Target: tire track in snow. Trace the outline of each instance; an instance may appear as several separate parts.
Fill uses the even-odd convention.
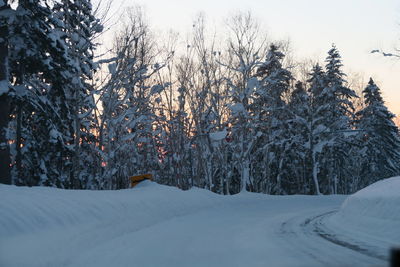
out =
[[[352,257],[357,259],[356,262],[365,263],[365,266],[386,266],[388,259],[387,255],[382,255],[379,251],[380,249],[369,244],[358,241],[346,236],[342,237],[333,230],[326,227],[324,220],[330,216],[337,212],[337,210],[330,211],[307,217],[301,216],[292,217],[281,223],[280,228],[278,233],[281,234],[287,243],[291,244],[291,246],[326,266],[351,266],[350,262],[344,262],[339,255],[344,254],[351,254]],[[328,255],[326,247],[327,243],[330,244],[330,252]]]
[[[312,231],[322,238],[332,243],[352,250],[365,255],[371,257],[382,260],[387,261],[389,260],[387,255],[383,255],[379,252],[379,248],[375,247],[370,244],[368,244],[349,238],[351,237],[346,237],[346,240],[338,237],[339,236],[330,229],[328,229],[324,223],[324,219],[332,215],[338,211],[331,211],[319,215],[312,218],[307,219],[302,226]]]

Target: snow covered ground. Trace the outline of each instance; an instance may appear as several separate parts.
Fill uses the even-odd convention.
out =
[[[84,267],[117,266],[316,266],[386,266],[389,248],[400,244],[400,176],[379,182],[347,198],[343,196],[272,196],[249,193],[243,193],[232,196],[222,196],[200,189],[184,191],[146,181],[133,189],[114,191],[91,191],[65,190],[39,187],[31,188],[0,185],[0,266],[14,267],[35,266],[80,266]]]

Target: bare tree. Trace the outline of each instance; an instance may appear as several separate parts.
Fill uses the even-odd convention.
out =
[[[157,158],[154,141],[152,137],[154,114],[151,103],[153,98],[161,93],[157,86],[150,81],[163,65],[155,63],[156,54],[155,43],[145,19],[144,14],[140,8],[135,8],[127,11],[126,20],[120,32],[116,35],[113,52],[115,56],[108,65],[110,75],[106,84],[101,89],[100,99],[102,106],[100,113],[99,140],[99,145],[102,151],[103,161],[105,165],[103,175],[107,188],[121,188],[126,187],[129,176],[138,173],[146,173],[152,171]],[[107,177],[111,177],[111,181],[107,181]]]
[[[232,173],[231,184],[236,179],[235,176],[238,176],[241,191],[246,190],[247,186],[251,188],[254,184],[252,180],[252,162],[251,153],[254,143],[256,134],[252,126],[251,115],[252,94],[257,83],[257,80],[255,76],[257,69],[260,65],[263,57],[265,57],[267,49],[267,36],[261,32],[260,27],[258,23],[251,13],[240,13],[230,18],[227,24],[230,33],[227,45],[228,61],[221,64],[228,69],[230,75],[227,79],[229,83],[230,94],[230,98],[233,103],[231,107],[230,123],[232,128],[231,133],[233,140],[234,151],[233,158],[235,169]]]

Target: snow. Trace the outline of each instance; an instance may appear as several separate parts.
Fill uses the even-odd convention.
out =
[[[237,103],[229,105],[229,109],[234,113],[240,113],[245,111],[245,109],[242,103]]]
[[[52,143],[58,143],[56,142],[60,139],[59,138],[61,139],[62,136],[60,132],[59,132],[55,129],[51,129],[49,133],[49,138],[50,136],[49,142]]]
[[[363,189],[347,198],[337,213],[330,217],[327,221],[327,225],[340,231],[343,236],[353,238],[362,243],[371,243],[379,246],[380,248],[376,253],[384,254],[392,247],[400,247],[400,176],[379,181]]]
[[[1,80],[0,83],[0,96],[4,94],[8,93],[9,89],[9,83],[5,80]]]
[[[151,87],[150,95],[151,93],[151,95],[160,94],[164,89],[165,88],[161,85],[155,85]]]
[[[259,82],[257,78],[253,77],[249,79],[247,83],[247,88],[250,90],[254,90],[255,87],[256,89],[259,85]]]
[[[14,90],[15,90],[17,96],[22,97],[26,95],[27,91],[26,87],[23,85],[16,85],[18,86],[14,86]]]
[[[108,69],[111,74],[111,75],[115,75],[116,73],[117,65],[116,63],[112,63],[108,65]],[[101,61],[100,65],[102,63]]]
[[[221,131],[210,133],[210,139],[213,141],[220,141],[226,138],[227,134],[227,131],[224,129],[225,130]]]
[[[387,220],[400,222],[400,176],[382,180],[381,180],[361,190],[347,199],[343,204],[341,208],[341,213],[354,214],[356,210],[358,214],[363,216],[379,218],[383,220]]]
[[[350,197],[344,202],[347,196],[273,196],[244,192],[231,196],[222,196],[197,188],[185,191],[147,181],[132,189],[112,191],[66,190],[42,187],[20,187],[0,185],[0,266],[86,266],[252,266],[386,266],[386,260],[363,254],[320,237],[312,226],[330,226],[331,234],[351,242],[353,238],[363,237],[363,241],[372,246],[378,245],[394,238],[383,235],[379,236],[381,243],[367,243],[375,240],[361,235],[361,229],[352,237],[341,236],[341,232],[350,232],[356,227],[350,224],[363,222],[373,227],[378,234],[378,228],[397,234],[399,218],[399,181],[394,178],[376,184]],[[336,225],[341,220],[350,222]],[[377,248],[383,251],[385,246]]]

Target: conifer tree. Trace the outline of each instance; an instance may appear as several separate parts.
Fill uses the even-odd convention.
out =
[[[308,79],[309,86],[308,91],[310,95],[310,113],[307,130],[308,130],[308,140],[307,144],[308,150],[308,156],[310,160],[311,175],[313,180],[314,190],[311,190],[316,194],[320,194],[320,174],[324,160],[322,151],[329,145],[328,126],[330,122],[325,119],[325,117],[328,113],[330,107],[329,106],[328,98],[324,94],[324,89],[326,85],[325,74],[322,68],[317,63],[311,71],[309,81]]]
[[[9,91],[10,91],[8,63],[9,47],[8,40],[10,36],[9,33],[9,22],[12,12],[8,1],[1,1],[0,4],[0,183],[9,184],[11,183],[10,166],[10,153],[6,135],[6,131],[9,122],[10,102]]]
[[[66,62],[60,75],[58,80],[55,81],[52,88],[52,100],[59,111],[61,122],[60,120],[59,131],[64,138],[69,147],[61,153],[69,156],[64,157],[62,174],[65,186],[69,188],[82,188],[84,183],[89,179],[88,174],[84,172],[87,167],[83,166],[84,159],[92,156],[89,147],[93,147],[93,133],[90,128],[93,123],[93,113],[94,105],[93,88],[88,82],[92,77],[95,66],[93,62],[93,55],[95,47],[93,41],[94,36],[102,30],[102,26],[92,13],[92,6],[90,0],[80,0],[76,1],[64,0],[55,3],[53,10],[55,14],[54,16],[63,23],[56,26],[63,33],[66,49],[65,58]]]
[[[326,69],[325,78],[326,86],[322,93],[324,100],[329,106],[327,113],[324,115],[327,128],[327,138],[329,141],[329,149],[325,150],[324,156],[327,160],[324,164],[326,175],[324,175],[327,179],[323,182],[324,192],[334,194],[338,193],[338,189],[342,181],[344,176],[348,175],[347,169],[342,168],[345,164],[351,142],[351,138],[346,133],[351,132],[351,125],[354,118],[354,107],[350,98],[357,97],[354,91],[346,86],[345,74],[342,71],[341,56],[334,45],[329,51],[326,60]]]
[[[20,184],[35,185],[40,180],[39,176],[45,177],[44,160],[52,149],[48,149],[49,133],[51,129],[52,120],[48,116],[54,111],[47,99],[47,84],[53,82],[57,66],[61,66],[64,62],[56,61],[64,52],[61,37],[56,33],[54,25],[59,23],[53,16],[50,8],[45,1],[33,1],[23,0],[18,2],[13,21],[10,25],[12,34],[9,41],[13,48],[10,54],[10,72],[15,90],[11,92],[13,107],[11,111],[15,119],[11,120],[9,135],[9,139],[16,141],[12,146],[13,170],[13,183]]]
[[[359,186],[361,188],[380,179],[386,178],[400,174],[400,140],[398,128],[393,121],[394,115],[389,111],[385,105],[381,95],[380,89],[374,82],[372,78],[370,78],[368,85],[363,91],[366,107],[357,113],[357,127],[361,130],[359,138],[365,148],[361,152],[360,159],[362,162],[362,172],[361,176],[363,179]]]
[[[18,4],[10,28],[11,35],[9,41],[13,48],[10,54],[10,72],[14,90],[11,90],[13,119],[10,124],[9,139],[16,141],[12,144],[13,174],[15,184],[56,186],[69,188],[83,186],[78,184],[72,185],[71,180],[73,173],[71,161],[74,150],[71,146],[78,135],[81,144],[85,143],[90,137],[90,131],[86,130],[86,135],[75,134],[74,117],[82,121],[89,116],[90,110],[94,105],[91,99],[92,95],[84,94],[73,98],[80,89],[75,84],[89,79],[94,67],[91,61],[92,41],[89,37],[100,30],[97,20],[89,16],[90,4],[84,5],[75,1],[75,7],[68,11],[66,1],[56,2],[52,6],[46,1],[40,1],[20,0]],[[65,14],[73,10],[76,14],[71,16],[76,20],[73,26]],[[90,29],[81,25],[87,20],[91,21]],[[84,14],[85,19],[79,19],[77,14]],[[90,123],[81,123],[88,129]],[[84,156],[80,153],[83,159],[88,159],[89,155]],[[78,115],[73,108],[79,109]],[[74,51],[78,47],[79,52]]]
[[[257,70],[256,76],[260,78],[260,85],[254,92],[255,97],[253,106],[256,106],[260,113],[256,122],[256,128],[263,136],[265,144],[265,150],[261,153],[268,153],[266,159],[269,163],[267,164],[270,171],[270,177],[273,181],[274,185],[273,193],[281,193],[285,191],[282,188],[282,177],[285,176],[285,155],[290,148],[288,132],[289,128],[288,119],[289,117],[287,104],[284,100],[284,95],[290,90],[290,84],[293,79],[291,72],[283,67],[282,62],[284,55],[276,45],[272,44],[270,47],[265,60]]]
[[[294,193],[311,194],[312,183],[310,179],[310,169],[308,147],[309,149],[309,138],[311,110],[310,97],[306,90],[302,82],[297,82],[295,88],[291,94],[289,105],[290,115],[289,121],[290,125],[290,149],[287,154],[288,158],[290,158],[290,162],[285,166],[288,170],[289,183],[286,184],[286,190],[290,193]]]

